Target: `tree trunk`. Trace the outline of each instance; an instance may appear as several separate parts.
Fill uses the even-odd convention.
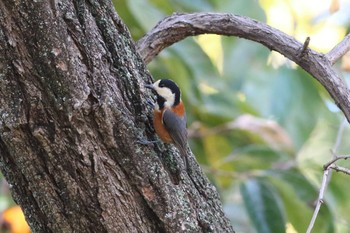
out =
[[[172,146],[165,146],[161,143],[145,146],[136,142],[140,139],[155,139],[151,124],[151,110],[145,103],[149,97],[142,85],[152,82],[144,63],[136,51],[128,30],[115,12],[110,1],[97,0],[81,1],[20,1],[2,0],[0,4],[0,128],[0,168],[10,185],[13,197],[22,207],[33,232],[233,232],[231,225],[224,215],[217,191],[203,174],[192,154],[190,160],[191,174],[182,171],[181,159]]]

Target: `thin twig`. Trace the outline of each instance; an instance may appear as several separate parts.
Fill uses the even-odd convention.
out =
[[[342,159],[345,160],[349,159],[350,157],[349,155],[344,155],[346,156],[335,156],[334,158],[324,165],[324,169],[326,170],[327,169],[333,164],[337,161]]]
[[[335,170],[335,171],[345,173],[345,174],[350,175],[350,169],[339,166],[335,164],[331,164],[329,168]]]
[[[324,201],[324,199],[323,201],[325,191],[328,185],[329,179],[330,181],[329,177],[331,174],[331,169],[339,171],[346,173],[347,169],[342,169],[337,170],[338,166],[334,164],[337,161],[341,159],[346,159],[350,158],[348,155],[338,156],[336,154],[339,148],[343,135],[344,130],[346,125],[346,120],[342,120],[342,121],[339,125],[335,143],[331,151],[334,158],[324,165],[324,172],[322,181],[315,209],[307,230],[306,233],[311,233],[312,229],[314,225],[319,212],[321,206]]]
[[[350,34],[347,34],[342,41],[334,47],[331,51],[326,54],[326,56],[332,65],[334,65],[336,61],[340,59],[344,54],[350,50]]]
[[[324,172],[321,187],[319,193],[318,200],[317,198],[317,203],[315,208],[314,213],[311,220],[306,232],[307,233],[311,233],[311,231],[313,227],[317,217],[319,211],[322,203],[324,202],[323,200],[325,189],[326,189],[327,181],[329,173],[329,168],[327,168]]]
[[[338,152],[339,146],[340,146],[343,134],[343,132],[347,123],[346,119],[343,119],[339,126],[337,134],[335,143],[332,149],[332,152],[333,156]]]
[[[303,57],[305,55],[309,45],[310,39],[310,37],[307,37],[303,45],[302,49],[300,53],[300,57]]]

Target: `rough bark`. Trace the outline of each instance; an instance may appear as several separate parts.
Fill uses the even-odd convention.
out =
[[[110,1],[23,1],[5,0],[0,2],[0,95],[0,168],[9,183],[15,201],[21,205],[33,232],[226,232],[233,232],[232,227],[224,215],[218,193],[203,174],[192,156],[190,161],[191,175],[180,171],[181,159],[172,147],[156,144],[148,147],[134,142],[141,138],[155,138],[151,126],[151,111],[145,104],[144,82],[152,82],[144,64],[136,51],[127,29],[116,14]]]

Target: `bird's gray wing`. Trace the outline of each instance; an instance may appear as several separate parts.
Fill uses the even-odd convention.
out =
[[[168,109],[164,111],[163,116],[163,122],[165,127],[169,133],[170,136],[173,140],[175,145],[179,150],[181,154],[184,158],[186,163],[187,157],[187,139],[186,118],[186,114],[182,117],[180,117],[174,113],[172,111]]]

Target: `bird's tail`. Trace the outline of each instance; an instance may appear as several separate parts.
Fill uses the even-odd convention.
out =
[[[183,160],[184,166],[184,167],[188,172],[189,168],[189,162],[188,157],[187,144],[186,144],[182,146],[177,146],[178,149]]]

